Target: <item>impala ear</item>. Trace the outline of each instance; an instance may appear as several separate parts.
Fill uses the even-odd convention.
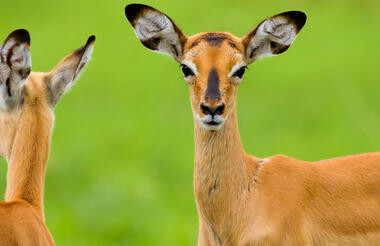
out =
[[[52,106],[55,106],[58,102],[63,94],[67,92],[71,87],[74,82],[79,76],[83,69],[91,59],[91,57],[95,40],[95,35],[89,37],[85,45],[68,55],[48,74],[47,79],[47,84],[50,92],[49,97],[49,101]]]
[[[12,96],[18,88],[19,88],[24,84],[30,73],[31,69],[30,39],[29,33],[24,29],[19,29],[12,32],[5,40],[0,48],[0,82],[4,81],[5,86],[8,87],[9,96]]]
[[[251,63],[257,59],[263,57],[277,55],[282,53],[288,49],[295,39],[297,35],[304,25],[306,21],[306,17],[305,13],[298,11],[288,11],[290,12],[285,12],[266,19],[256,26],[252,31],[242,38],[242,41],[245,47],[245,53],[247,60]]]
[[[187,37],[173,21],[166,15],[152,7],[140,4],[131,4],[126,6],[125,11],[126,17],[133,27],[137,37],[145,47],[155,51],[168,54],[174,58],[178,63],[183,54],[183,50],[187,39]]]
[[[20,29],[12,32],[4,41],[0,48],[0,108],[4,110],[10,110],[17,106],[20,101],[21,93],[23,91],[23,87],[31,71],[30,37],[28,32],[24,29]]]

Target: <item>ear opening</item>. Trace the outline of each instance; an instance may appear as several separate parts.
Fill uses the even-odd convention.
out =
[[[175,60],[179,62],[182,56],[185,43],[186,43],[187,37],[175,23],[165,14],[149,6],[141,4],[130,4],[125,7],[125,14],[135,31],[137,37],[145,47],[155,51],[168,54],[174,58]]]
[[[0,92],[1,98],[5,103],[3,108],[10,109],[18,100],[20,98],[22,89],[31,71],[30,37],[28,31],[24,29],[18,29],[9,34],[0,48]]]
[[[278,55],[286,51],[294,41],[297,35],[304,25],[307,19],[306,14],[300,11],[289,11],[271,17],[266,19],[256,26],[252,31],[242,38],[242,41],[245,47],[245,53],[247,60],[251,63],[257,59],[262,57]]]
[[[67,56],[48,74],[47,78],[47,82],[50,93],[49,98],[49,102],[54,106],[57,104],[63,94],[67,92],[71,87],[74,82],[79,76],[83,69],[88,63],[91,59],[92,54],[95,40],[95,36],[93,35],[88,38],[88,39],[85,45],[79,48]]]

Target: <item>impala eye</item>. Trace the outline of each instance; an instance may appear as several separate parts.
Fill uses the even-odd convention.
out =
[[[245,71],[247,68],[247,66],[244,66],[242,67],[238,70],[231,76],[236,77],[237,77],[241,79],[242,79],[243,75],[244,75]]]
[[[181,64],[182,70],[183,73],[185,78],[189,76],[193,76],[195,75],[193,71],[186,65],[185,64]]]

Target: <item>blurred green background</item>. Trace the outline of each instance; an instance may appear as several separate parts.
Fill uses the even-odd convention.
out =
[[[33,71],[48,71],[65,55],[84,44],[89,35],[96,34],[97,38],[92,61],[72,91],[64,97],[55,110],[56,120],[46,180],[45,205],[47,224],[58,245],[196,245],[198,222],[192,187],[193,157],[193,121],[189,101],[187,85],[177,64],[169,58],[146,50],[136,38],[124,15],[124,6],[131,2],[115,0],[103,1],[0,0],[0,38],[4,39],[14,29],[25,28],[31,32]],[[380,151],[380,70],[379,66],[380,54],[380,0],[280,0],[276,1],[228,0],[157,1],[149,0],[142,3],[149,4],[166,13],[189,35],[204,31],[227,31],[242,37],[264,18],[284,11],[296,9],[305,11],[308,16],[306,25],[291,48],[282,55],[257,61],[252,65],[240,87],[238,99],[238,115],[243,144],[248,153],[261,157],[280,153],[310,161],[357,153]],[[6,162],[1,160],[0,190],[5,191]]]

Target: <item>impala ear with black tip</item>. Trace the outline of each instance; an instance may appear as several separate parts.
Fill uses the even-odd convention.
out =
[[[49,102],[54,106],[57,104],[63,94],[67,92],[71,87],[74,82],[79,76],[83,69],[88,63],[91,59],[92,54],[95,40],[95,36],[91,35],[84,46],[76,50],[67,56],[51,71],[47,77],[47,81],[50,92]]]
[[[252,31],[242,38],[245,49],[245,54],[250,64],[257,59],[262,57],[278,55],[286,51],[294,41],[297,35],[304,25],[307,18],[305,13],[298,11],[288,11],[266,19],[256,26]]]
[[[31,71],[30,35],[26,29],[18,29],[9,34],[3,43],[0,48],[0,97],[1,103],[0,107],[4,110],[8,111],[13,109],[17,105],[18,99],[22,90],[23,86],[27,80]]]
[[[152,50],[170,55],[178,62],[182,56],[187,37],[173,21],[165,14],[149,6],[140,4],[131,4],[126,6],[125,13],[128,20],[134,29],[137,37],[145,47]]]

